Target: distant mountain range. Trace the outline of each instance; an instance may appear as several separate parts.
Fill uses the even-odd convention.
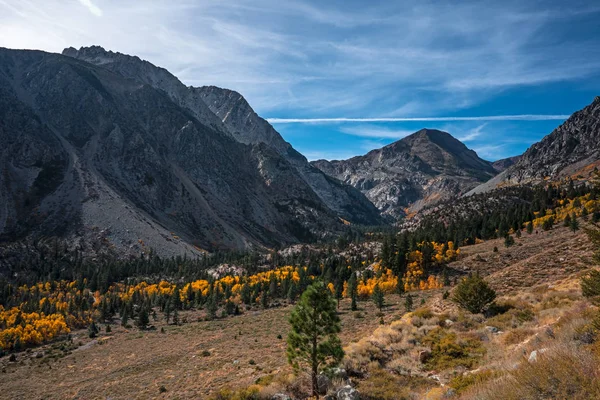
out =
[[[373,150],[365,155],[341,161],[318,160],[312,163],[324,172],[360,190],[384,213],[396,219],[418,211],[424,206],[459,196],[496,175],[497,171],[491,163],[478,157],[476,153],[446,132],[430,129],[423,129],[415,133],[380,149]]]
[[[387,146],[348,160],[307,162],[267,121],[257,115],[240,93],[212,86],[188,87],[166,70],[135,57],[94,47],[65,49],[62,55],[37,51],[0,49],[0,242],[4,245],[30,239],[53,237],[65,238],[69,245],[90,252],[107,247],[121,254],[138,254],[152,249],[162,256],[199,254],[202,250],[267,248],[337,236],[348,224],[375,225],[391,223],[424,207],[474,191],[489,191],[498,185],[524,182],[578,172],[598,161],[599,98],[521,156],[490,163],[447,133],[426,128]]]

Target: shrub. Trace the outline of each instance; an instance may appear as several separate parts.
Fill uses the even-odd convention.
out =
[[[359,390],[361,399],[368,400],[401,400],[414,398],[414,392],[421,392],[435,385],[432,381],[425,378],[404,376],[399,376],[388,372],[380,368],[370,371],[368,378],[360,382]]]
[[[462,280],[456,288],[452,300],[458,304],[461,307],[475,314],[485,311],[494,301],[496,297],[495,291],[488,286],[487,282],[477,274],[474,274]]]
[[[582,277],[580,282],[583,296],[594,299],[597,301],[600,297],[600,271],[596,270],[591,270],[586,276]]]
[[[537,399],[600,399],[600,371],[597,367],[599,360],[584,347],[568,346],[562,346],[542,354],[534,363],[522,362],[519,367],[497,380],[491,381],[486,385],[475,389],[466,397],[481,400],[501,399],[506,400]]]
[[[427,362],[428,368],[440,370],[462,366],[468,368],[473,367],[485,352],[485,348],[483,348],[480,340],[470,337],[466,337],[459,339],[456,333],[437,327],[431,331],[420,340],[422,344],[430,347],[431,351],[431,356]]]
[[[480,372],[462,375],[459,375],[453,378],[448,384],[454,389],[455,389],[457,394],[460,394],[470,387],[476,384],[480,384],[498,376],[499,372],[489,370],[485,370]]]
[[[518,328],[508,332],[504,335],[503,340],[504,344],[509,345],[521,343],[526,339],[531,336],[535,334],[535,331],[531,329]]]
[[[433,314],[431,310],[427,307],[423,307],[419,308],[413,312],[413,316],[425,319],[428,319],[433,317]]]
[[[431,331],[421,339],[421,343],[430,347],[431,351],[431,356],[427,362],[427,367],[431,369],[442,370],[461,366],[467,368],[472,368],[486,352],[485,348],[482,345],[481,340],[470,337],[466,337],[459,339],[455,332],[449,332],[442,328],[438,327]]]

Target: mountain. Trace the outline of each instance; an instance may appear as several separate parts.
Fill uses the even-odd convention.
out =
[[[490,163],[478,157],[476,153],[449,134],[438,130],[424,129],[382,148],[371,151],[365,155],[341,161],[318,160],[312,163],[327,174],[353,186],[362,191],[382,212],[395,218],[400,218],[408,213],[417,211],[425,206],[460,195],[494,176],[496,172]]]
[[[381,222],[378,210],[357,189],[330,178],[318,169],[309,164],[305,157],[298,152],[264,119],[259,116],[241,94],[234,91],[213,86],[193,87],[186,86],[166,70],[136,57],[106,50],[99,46],[91,46],[78,49],[70,48],[64,49],[63,54],[109,69],[126,77],[140,81],[164,92],[176,103],[192,112],[196,117],[218,131],[230,136],[240,143],[251,145],[265,144],[287,160],[297,172],[300,178],[306,182],[325,205],[345,219],[355,223],[373,225]]]
[[[132,254],[153,250],[163,256],[197,254],[201,249],[242,248],[289,244],[325,236],[344,228],[340,215],[323,202],[293,164],[272,146],[261,141],[245,144],[235,139],[221,120],[204,102],[197,91],[187,92],[173,80],[168,72],[127,56],[119,63],[108,63],[100,57],[97,65],[72,57],[38,51],[0,49],[0,205],[0,242],[6,243],[25,238],[51,236],[69,237],[69,245],[85,248],[105,247]],[[377,213],[368,216],[377,223]]]
[[[502,159],[492,162],[492,166],[497,172],[501,172],[505,170],[516,163],[520,158],[522,156],[518,155],[520,156],[507,157],[509,158]]]
[[[534,144],[511,166],[494,178],[472,190],[469,194],[486,192],[500,186],[541,182],[547,180],[555,180],[566,177],[573,177],[589,175],[595,167],[600,166],[600,96],[597,96],[591,104],[570,116],[567,120],[539,142]]]

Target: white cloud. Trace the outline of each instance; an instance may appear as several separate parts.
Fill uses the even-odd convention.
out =
[[[462,142],[467,142],[472,141],[477,138],[481,136],[483,128],[488,124],[483,124],[471,129],[464,134],[456,138]]]
[[[79,0],[79,2],[83,5],[93,14],[99,17],[103,15],[102,11],[99,7],[94,4],[93,4],[91,0]]]
[[[556,120],[566,120],[570,115],[546,115],[524,114],[522,115],[507,115],[485,116],[444,117],[384,117],[362,118],[339,117],[335,118],[266,118],[270,123],[275,124],[304,123],[320,123],[363,122],[436,122],[459,121],[533,121]]]
[[[363,125],[359,126],[347,126],[340,128],[340,132],[350,135],[354,136],[374,138],[400,139],[414,133],[414,130],[403,130],[395,129],[384,127],[376,126]],[[373,142],[369,142],[370,144]]]
[[[149,0],[78,0],[82,7],[72,1],[58,0],[0,0],[0,46],[61,51],[63,47],[99,44],[109,49],[137,55],[174,72],[187,84],[212,84],[239,90],[260,114],[297,115],[355,115],[359,113],[386,116],[441,115],[478,104],[493,97],[501,91],[518,86],[587,79],[600,71],[600,47],[597,36],[588,31],[584,40],[569,35],[573,17],[598,12],[598,6],[584,8],[562,4],[519,2],[424,2],[417,0],[341,6],[306,0],[287,2],[272,0],[235,1]]]

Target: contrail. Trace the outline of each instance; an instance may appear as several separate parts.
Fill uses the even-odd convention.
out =
[[[388,118],[348,118],[344,117],[336,118],[267,118],[268,122],[274,124],[307,123],[326,123],[349,122],[438,122],[461,121],[533,121],[556,120],[566,120],[571,115],[545,115],[525,114],[523,115],[507,115],[485,116],[446,117],[414,117],[396,118],[392,117]]]

